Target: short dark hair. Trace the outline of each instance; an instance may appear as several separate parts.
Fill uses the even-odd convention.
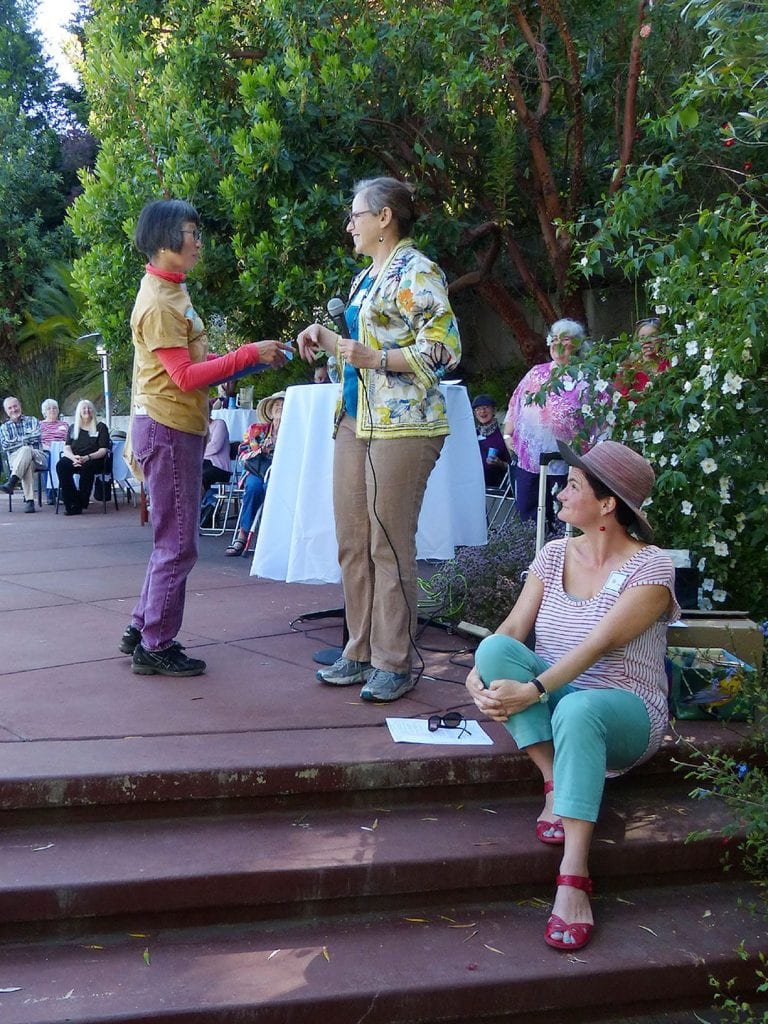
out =
[[[414,186],[390,177],[379,177],[358,181],[354,187],[354,195],[365,194],[365,200],[373,213],[378,214],[386,207],[390,209],[401,238],[409,235],[418,215],[415,208],[414,197]]]
[[[582,470],[587,481],[595,496],[599,500],[608,497],[613,497],[616,502],[616,507],[615,514],[617,522],[627,530],[636,524],[636,514],[627,506],[625,502],[612,491],[599,479],[586,471]]]
[[[174,199],[152,201],[144,207],[139,216],[135,233],[135,245],[139,250],[150,258],[162,249],[169,249],[177,254],[181,251],[184,241],[181,229],[184,222],[191,222],[199,227],[200,219],[195,207],[185,201]]]

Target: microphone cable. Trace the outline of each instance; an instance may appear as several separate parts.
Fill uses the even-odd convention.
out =
[[[378,483],[371,453],[371,446],[373,438],[373,415],[367,388],[360,369],[355,366],[355,371],[365,397],[369,420],[369,435],[366,442],[366,455],[371,471],[373,482],[373,500],[372,504],[374,516],[389,545],[395,560],[398,581],[408,614],[408,632],[409,642],[418,660],[418,668],[414,682],[414,686],[419,682],[426,669],[426,665],[413,635],[411,606],[405,589],[399,557],[389,534],[377,511]]]

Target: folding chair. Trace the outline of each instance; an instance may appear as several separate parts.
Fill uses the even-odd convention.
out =
[[[34,471],[36,480],[37,490],[38,506],[42,508],[42,494],[43,476],[48,474],[48,461],[42,466],[34,465]],[[9,453],[4,449],[0,449],[2,457],[2,468],[8,480],[11,474]],[[13,510],[13,493],[8,493],[8,506],[9,512]]]
[[[210,525],[206,527],[199,527],[199,533],[204,536],[223,536],[227,529],[227,524],[234,508],[237,507],[237,518],[239,522],[243,493],[243,488],[237,483],[245,471],[239,458],[234,458],[231,462],[231,476],[228,482],[215,484],[217,494]]]
[[[102,471],[94,475],[94,492],[97,479],[101,483],[101,487],[103,507],[104,514],[106,514],[107,504],[110,498],[114,500],[115,510],[119,511],[118,495],[116,483],[113,473],[113,454],[111,443],[103,461],[104,465]]]
[[[506,525],[515,507],[515,495],[512,477],[512,466],[508,470],[505,485],[498,487],[486,487],[486,513],[488,528],[495,526],[502,527]]]

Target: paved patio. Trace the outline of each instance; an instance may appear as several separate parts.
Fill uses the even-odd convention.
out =
[[[55,799],[38,790],[46,780],[50,789],[74,784],[73,776],[116,779],[138,770],[149,777],[240,770],[257,766],[298,766],[312,756],[357,763],[409,755],[405,745],[394,746],[384,725],[386,715],[420,716],[466,703],[462,682],[470,659],[458,653],[465,642],[441,630],[427,629],[419,643],[426,669],[417,689],[394,705],[370,705],[359,700],[357,687],[333,688],[318,684],[312,654],[341,640],[340,621],[334,618],[291,627],[300,614],[340,606],[340,586],[288,584],[250,577],[250,558],[225,558],[226,538],[200,537],[200,559],[189,580],[184,628],[178,639],[209,663],[207,675],[189,680],[134,675],[117,645],[142,582],[151,545],[151,527],[140,525],[137,509],[121,504],[119,512],[94,503],[83,517],[66,518],[46,505],[34,515],[23,514],[19,502],[11,514],[0,501],[0,624],[3,654],[0,663],[0,780],[28,786],[28,807]],[[488,728],[504,748],[514,749],[505,730],[492,724]]]

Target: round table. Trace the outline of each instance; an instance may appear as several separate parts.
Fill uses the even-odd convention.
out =
[[[332,501],[333,419],[338,393],[337,386],[311,384],[288,387],[250,574],[290,582],[323,583],[340,581]],[[465,387],[446,383],[440,387],[445,398],[451,431],[428,481],[416,536],[417,556],[422,559],[451,559],[458,545],[484,545],[487,541],[484,475],[478,452],[475,422]]]

